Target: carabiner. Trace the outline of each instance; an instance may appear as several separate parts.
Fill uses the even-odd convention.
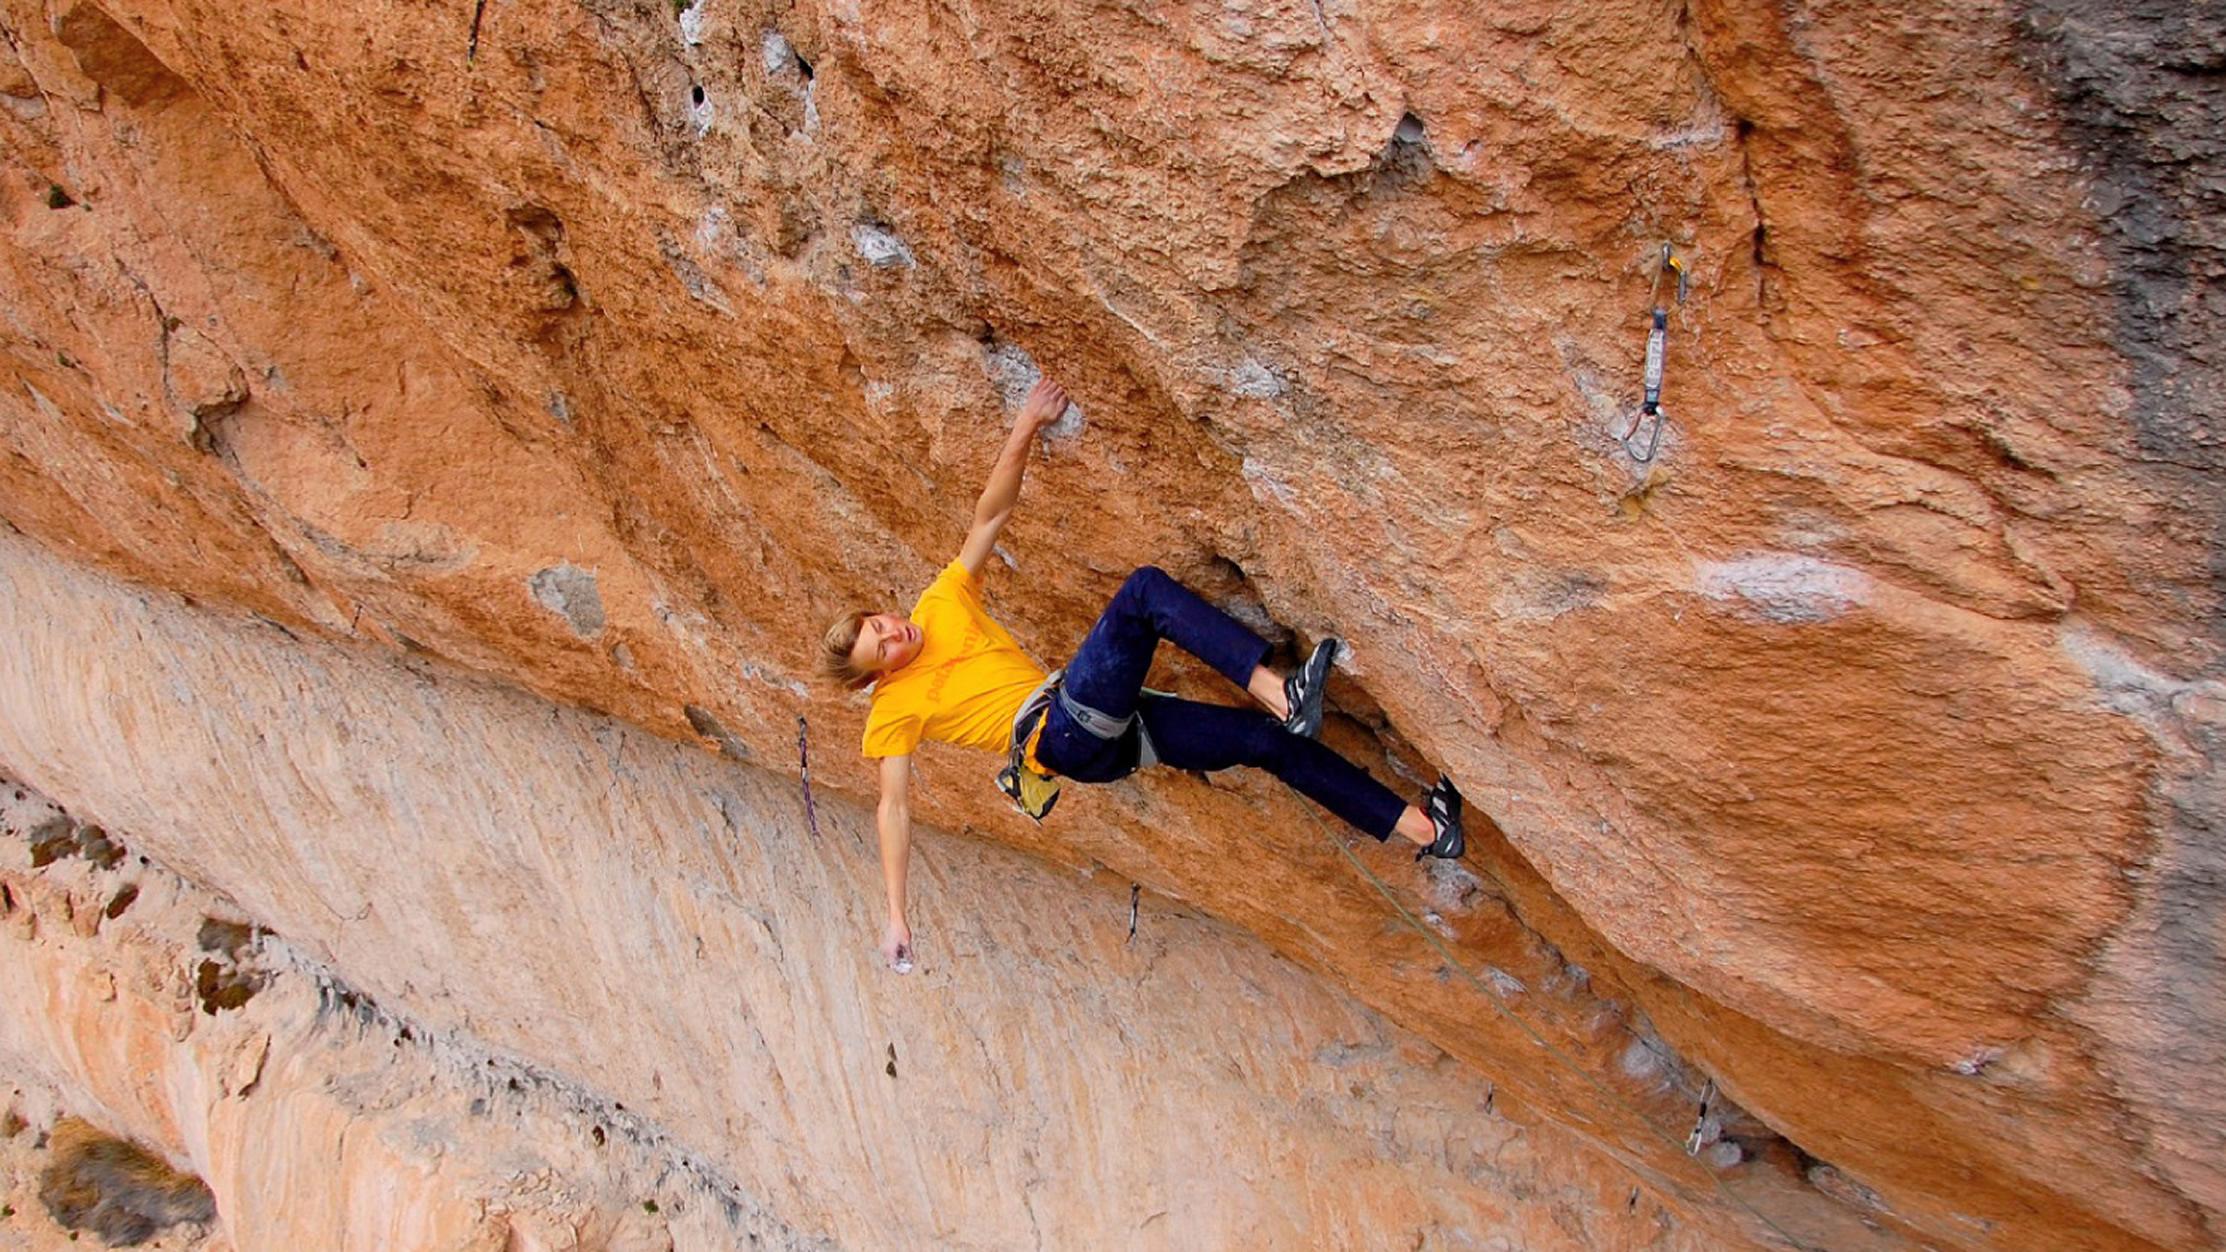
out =
[[[1634,415],[1630,427],[1617,439],[1625,451],[1637,464],[1649,464],[1655,457],[1661,439],[1665,416],[1659,406],[1644,408]],[[1651,430],[1643,454],[1632,442],[1641,427],[1650,417],[1652,422]]]

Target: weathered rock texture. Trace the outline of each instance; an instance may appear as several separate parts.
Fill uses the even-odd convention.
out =
[[[6,0],[0,126],[5,146],[0,515],[56,553],[308,631],[440,658],[785,772],[799,713],[813,718],[825,787],[869,785],[845,749],[861,710],[800,683],[819,620],[857,602],[900,605],[952,551],[1013,393],[1039,365],[1069,383],[1082,409],[1036,469],[992,597],[1024,641],[1055,659],[1132,564],[1152,559],[1298,643],[1335,629],[1356,641],[1333,739],[1395,774],[1456,773],[1488,830],[1468,875],[1368,861],[1442,939],[1406,926],[1297,804],[1257,782],[1155,777],[1076,799],[1041,833],[1000,812],[975,760],[930,752],[918,811],[940,826],[1118,872],[1244,929],[1650,1173],[1676,1204],[1765,1228],[1681,1147],[1704,1074],[1786,1140],[1725,1181],[1798,1238],[1827,1242],[1835,1209],[1944,1247],[2217,1247],[2226,1193],[2219,791],[2222,541],[2218,11],[2164,0],[1832,6],[1797,3],[1173,6],[459,2],[445,5]],[[14,762],[66,802],[100,812],[124,780],[62,777],[84,655],[9,677],[54,710],[18,726]],[[1670,241],[1694,279],[1671,313],[1666,435],[1651,466],[1625,452],[1654,257]],[[281,825],[180,840],[173,862],[265,912],[283,894],[242,840],[302,837]],[[294,886],[350,917],[368,890],[353,874]],[[425,907],[428,935],[472,926],[470,909]],[[1623,1069],[1657,1040],[1693,1064]],[[923,948],[961,951],[957,916]]]
[[[239,628],[25,561],[14,539],[5,575],[11,674],[28,646],[93,680],[68,691],[9,683],[0,751],[70,790],[107,797],[97,834],[29,796],[7,804],[0,876],[11,910],[0,973],[0,1062],[97,1104],[92,1119],[180,1149],[214,1189],[236,1249],[560,1249],[656,1208],[669,1245],[637,1232],[622,1248],[1402,1247],[1712,1249],[1726,1234],[1672,1216],[1642,1180],[1552,1125],[1527,1133],[1501,1116],[1485,1079],[1229,928],[1148,896],[1129,939],[1127,885],[965,839],[929,839],[920,907],[935,945],[913,980],[883,974],[874,949],[871,810],[821,793],[814,836],[793,782],[508,691]],[[236,900],[213,900],[161,867],[242,886]],[[41,630],[39,617],[106,626]],[[23,719],[77,733],[18,732]]]

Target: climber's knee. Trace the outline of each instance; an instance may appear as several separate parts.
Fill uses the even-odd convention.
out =
[[[1115,596],[1115,601],[1134,611],[1141,611],[1156,602],[1165,589],[1176,584],[1172,578],[1157,566],[1147,565],[1137,569],[1128,576]]]
[[[1173,582],[1172,578],[1157,566],[1147,565],[1138,568],[1131,573],[1125,581],[1121,590],[1128,594],[1141,594],[1158,585]]]

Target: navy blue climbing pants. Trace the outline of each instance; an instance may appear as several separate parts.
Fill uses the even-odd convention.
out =
[[[1357,829],[1379,840],[1388,838],[1407,803],[1328,747],[1287,732],[1279,722],[1262,712],[1143,694],[1143,685],[1159,641],[1167,638],[1243,688],[1270,650],[1266,642],[1156,567],[1143,567],[1127,578],[1064,670],[1064,693],[1076,703],[1116,721],[1137,713],[1163,763],[1180,769],[1210,772],[1243,764],[1265,769]],[[1060,775],[1086,784],[1116,781],[1136,768],[1134,735],[1102,740],[1077,724],[1060,701],[1052,703],[1037,750],[1038,761]]]

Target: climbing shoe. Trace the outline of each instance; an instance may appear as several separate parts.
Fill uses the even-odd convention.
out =
[[[1463,797],[1449,778],[1442,777],[1424,798],[1423,809],[1436,834],[1435,840],[1417,852],[1417,861],[1427,857],[1454,859],[1461,857],[1466,849],[1462,817]]]
[[[1285,692],[1289,713],[1282,725],[1291,733],[1309,739],[1318,738],[1323,720],[1323,700],[1327,679],[1340,645],[1335,636],[1322,640],[1298,671],[1285,680]]]

